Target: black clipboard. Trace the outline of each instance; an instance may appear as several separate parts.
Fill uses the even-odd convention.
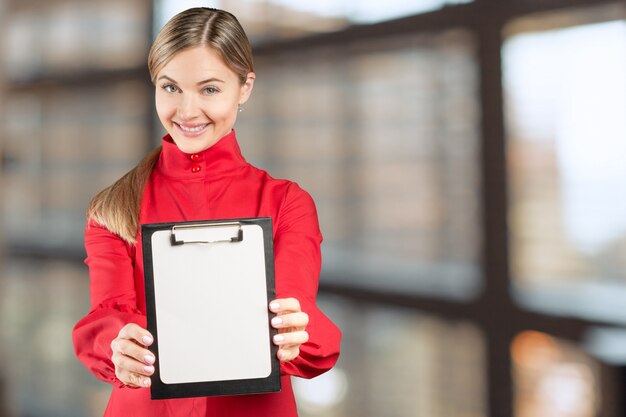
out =
[[[278,348],[272,342],[272,337],[278,332],[269,324],[273,315],[268,309],[268,304],[275,296],[273,243],[271,218],[243,218],[235,219],[146,224],[141,225],[147,314],[147,328],[155,338],[149,349],[157,358],[151,385],[151,399],[157,399],[278,392],[281,388],[279,362],[276,356]]]

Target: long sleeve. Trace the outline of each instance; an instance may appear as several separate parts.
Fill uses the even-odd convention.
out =
[[[309,323],[306,330],[309,334],[309,341],[300,347],[300,355],[293,361],[281,364],[283,373],[307,378],[314,377],[330,369],[336,362],[339,356],[341,334],[339,330],[317,307],[316,301],[321,263],[320,245],[322,240],[314,203],[311,196],[292,182],[286,195],[278,216],[278,225],[274,241],[277,298],[293,297],[299,300],[302,310],[309,315]]]
[[[73,341],[76,354],[80,361],[98,378],[118,386],[124,385],[116,378],[111,356],[112,352],[110,344],[125,324],[133,322],[146,327],[146,316],[137,308],[136,293],[134,286],[133,263],[134,249],[100,225],[90,222],[85,230],[85,246],[88,254],[85,262],[89,268],[90,279],[91,309],[88,315],[77,323],[73,331]]]
[[[281,391],[275,393],[229,396],[217,396],[152,400],[148,389],[129,389],[116,378],[110,344],[123,326],[132,322],[146,329],[143,253],[141,244],[129,245],[100,225],[91,223],[86,227],[85,242],[90,278],[91,310],[74,328],[73,339],[77,357],[96,377],[114,385],[105,416],[166,417],[248,417],[298,417],[289,375],[311,378],[330,369],[338,359],[341,334],[337,328],[317,307],[316,300],[321,263],[320,245],[322,239],[312,198],[294,183],[274,178],[244,161],[233,131],[212,146],[197,154],[190,155],[181,151],[169,136],[164,137],[161,153],[143,193],[139,220],[141,224],[169,222],[257,217],[271,217],[273,221],[276,291],[278,298],[297,298],[309,318],[309,341],[301,346],[299,356],[290,362],[281,364]]]

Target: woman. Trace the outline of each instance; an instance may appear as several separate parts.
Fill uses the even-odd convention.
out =
[[[250,165],[241,155],[233,128],[239,108],[250,97],[255,79],[249,42],[237,19],[225,11],[196,7],[183,12],[170,20],[159,33],[149,53],[148,66],[156,89],[155,98],[158,117],[168,133],[162,140],[162,146],[149,155],[121,179],[95,196],[89,205],[85,241],[91,284],[91,312],[75,326],[73,337],[77,357],[99,378],[114,385],[105,416],[297,416],[290,380],[290,375],[311,378],[331,368],[339,356],[340,332],[315,305],[320,267],[320,235],[314,203],[308,194],[291,181],[273,179],[265,172]],[[280,331],[273,341],[278,347],[282,388],[281,393],[163,400],[151,400],[148,388],[157,360],[147,348],[154,341],[146,326],[142,252],[139,225],[145,223],[203,220],[240,217],[272,217],[277,298],[267,307],[278,315],[271,324]],[[194,343],[192,334],[180,344]],[[232,299],[233,309],[237,308],[237,299]]]

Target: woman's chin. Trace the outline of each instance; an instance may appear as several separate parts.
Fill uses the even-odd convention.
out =
[[[172,136],[174,142],[181,151],[188,154],[193,154],[201,152],[209,148],[215,144],[220,138],[210,137],[205,135],[197,137],[190,137],[175,135],[177,136]]]

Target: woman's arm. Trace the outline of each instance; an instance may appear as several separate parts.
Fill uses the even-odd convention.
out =
[[[309,340],[299,346],[299,355],[290,361],[281,363],[281,372],[288,374],[308,378],[314,377],[330,369],[336,362],[339,355],[341,335],[339,329],[317,308],[316,301],[321,263],[320,245],[322,240],[314,203],[310,195],[295,184],[291,184],[278,214],[276,234],[274,240],[277,299],[295,298],[298,302],[301,309],[309,318],[305,329]]]
[[[73,341],[77,357],[97,378],[121,386],[125,384],[117,378],[115,367],[112,360],[113,352],[111,345],[112,341],[117,338],[121,329],[129,323],[134,323],[145,329],[146,325],[146,317],[137,307],[133,268],[134,248],[103,227],[93,222],[89,222],[85,232],[85,246],[88,254],[85,263],[89,266],[91,305],[90,313],[78,322],[73,331]]]

